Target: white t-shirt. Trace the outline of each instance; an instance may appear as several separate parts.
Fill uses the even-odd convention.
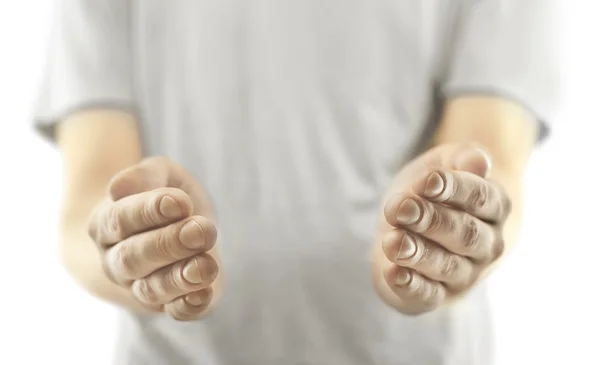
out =
[[[167,155],[193,172],[210,193],[217,215],[222,259],[227,278],[220,306],[212,316],[199,322],[179,323],[165,316],[143,317],[123,312],[117,365],[233,365],[317,364],[322,365],[483,365],[490,363],[491,331],[484,286],[475,289],[463,304],[416,317],[407,317],[385,306],[371,286],[370,257],[381,200],[395,172],[427,142],[435,128],[443,100],[462,94],[495,94],[520,102],[539,119],[540,138],[546,135],[556,99],[555,2],[548,0],[253,0],[61,0],[58,5],[48,64],[36,114],[39,129],[51,137],[54,124],[73,110],[95,106],[126,108],[138,114],[146,155]]]

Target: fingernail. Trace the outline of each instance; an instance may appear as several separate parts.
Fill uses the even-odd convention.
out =
[[[425,197],[434,197],[439,195],[443,192],[445,185],[444,181],[442,177],[438,172],[433,172],[429,177],[426,182],[424,192]]]
[[[166,196],[161,199],[159,206],[160,213],[165,217],[170,218],[178,218],[182,216],[182,210],[179,204],[172,198],[168,196]]]
[[[189,294],[185,296],[184,300],[189,304],[193,306],[202,306],[204,303],[203,296],[201,293],[195,292]]]
[[[183,274],[184,279],[193,284],[202,284],[203,281],[201,275],[200,269],[197,258],[194,258],[187,263],[184,267],[182,271],[182,276]]]
[[[409,235],[405,234],[402,240],[396,257],[398,261],[399,260],[403,260],[411,257],[415,255],[416,251],[416,244],[414,240]]]
[[[205,245],[205,237],[204,232],[200,225],[194,220],[190,220],[182,227],[179,234],[179,238],[182,245],[190,249],[197,250],[202,249]]]
[[[411,273],[406,269],[401,269],[398,273],[394,284],[397,286],[405,286],[409,284],[411,279]]]
[[[410,198],[404,201],[400,206],[397,213],[397,219],[398,223],[404,225],[408,225],[413,224],[417,222],[420,216],[420,208],[416,202]]]

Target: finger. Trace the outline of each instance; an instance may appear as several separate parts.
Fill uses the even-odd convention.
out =
[[[383,239],[382,246],[384,252],[388,260],[400,266],[413,269],[429,279],[443,283],[452,290],[460,290],[467,287],[472,281],[474,275],[475,267],[473,263],[465,257],[451,253],[434,242],[415,234],[400,228],[396,228],[387,234]]]
[[[497,222],[502,220],[507,215],[510,208],[509,199],[499,186],[499,185],[468,172],[458,171],[438,170],[429,174],[422,179],[417,180],[413,187],[414,192],[434,202],[442,203],[468,212],[473,215],[481,219],[492,222]]]
[[[109,195],[113,200],[118,201],[124,197],[165,187],[179,187],[179,180],[181,180],[182,172],[180,168],[166,157],[150,157],[137,164],[126,169],[115,175],[111,180],[108,187]]]
[[[185,321],[195,320],[200,318],[205,314],[212,299],[213,293],[212,288],[207,288],[205,289],[199,290],[177,298],[164,306],[164,311],[176,320]]]
[[[448,250],[459,255],[467,256],[480,261],[489,261],[495,259],[501,247],[497,247],[498,243],[495,231],[491,225],[478,219],[470,214],[428,201],[413,194],[398,194],[390,199],[386,204],[384,211],[386,219],[390,225],[400,228],[404,228],[412,232],[417,233],[439,244]]]
[[[143,303],[150,304],[164,304],[168,303],[181,295],[209,287],[214,281],[218,274],[218,267],[216,262],[211,255],[205,253],[196,256],[188,260],[183,260],[169,266],[162,268],[142,279],[134,281],[131,288],[134,295],[137,299]]]
[[[492,164],[490,155],[483,149],[474,145],[466,146],[457,153],[453,160],[453,169],[459,170],[472,173],[486,179],[490,172],[491,172]]]
[[[160,268],[181,260],[212,249],[216,242],[217,232],[215,225],[206,218],[199,216],[193,216],[189,218],[164,227],[134,235],[111,247],[106,254],[107,269],[111,272],[111,276],[118,278],[125,282],[145,277]]]
[[[393,266],[384,272],[386,281],[393,292],[410,308],[417,308],[421,311],[429,311],[434,309],[444,302],[447,296],[447,289],[441,283],[430,280],[421,275],[414,270],[398,266]]]
[[[105,204],[95,212],[89,230],[90,236],[99,244],[104,246],[111,245],[140,232],[163,226],[181,219],[190,215],[193,209],[191,200],[187,194],[180,189],[170,188],[161,188],[155,190],[129,196],[113,203]]]

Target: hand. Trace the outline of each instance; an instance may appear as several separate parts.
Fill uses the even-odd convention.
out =
[[[407,314],[418,314],[430,311],[466,293],[477,281],[486,268],[503,254],[503,225],[510,211],[510,200],[502,188],[495,182],[486,178],[491,168],[489,158],[485,152],[470,146],[445,145],[433,149],[416,159],[400,172],[385,204],[381,230],[378,236],[381,249],[376,250],[374,257],[373,274],[377,291],[386,303]]]
[[[109,198],[96,208],[90,219],[89,232],[100,252],[104,270],[110,280],[130,291],[131,295],[145,307],[154,311],[162,311],[179,320],[190,320],[200,318],[215,301],[220,287],[216,253],[214,248],[217,232],[211,220],[210,205],[202,188],[183,168],[164,158],[150,158],[116,175],[109,185]]]

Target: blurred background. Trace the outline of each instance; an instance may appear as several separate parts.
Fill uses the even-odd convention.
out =
[[[527,178],[525,222],[520,244],[491,279],[496,331],[497,365],[561,363],[568,364],[600,364],[600,354],[597,350],[600,325],[600,298],[598,294],[600,240],[598,236],[600,193],[596,191],[600,152],[598,108],[600,104],[600,47],[598,43],[600,2],[587,0],[570,0],[563,3],[562,57],[564,98],[552,137],[532,157]],[[111,360],[116,328],[113,308],[88,296],[73,283],[60,266],[57,256],[57,214],[62,192],[60,155],[53,147],[34,134],[30,126],[31,107],[37,91],[51,18],[52,1],[0,1],[0,124],[0,190],[2,194],[0,216],[0,364],[32,364],[41,363],[82,364],[84,358],[87,365],[108,364]]]

